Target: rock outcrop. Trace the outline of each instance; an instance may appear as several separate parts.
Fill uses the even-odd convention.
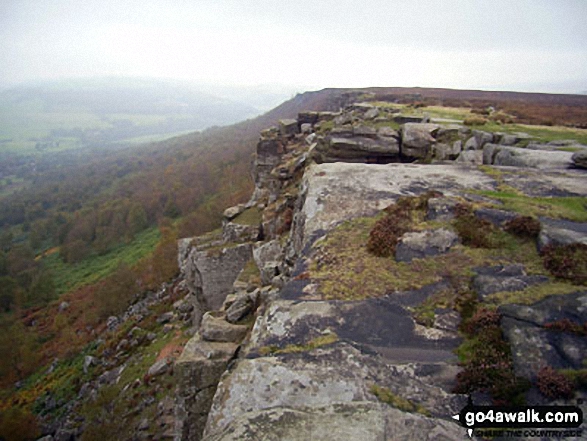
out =
[[[524,136],[488,133],[455,125],[406,120],[397,131],[394,109],[359,102],[338,113],[306,112],[262,133],[255,162],[255,190],[249,203],[226,210],[222,235],[180,242],[181,268],[203,320],[176,365],[180,378],[176,402],[177,440],[298,439],[463,439],[467,432],[451,418],[467,403],[467,396],[454,393],[462,367],[454,353],[465,338],[457,331],[467,308],[552,284],[551,277],[512,261],[512,247],[499,251],[473,251],[456,221],[478,222],[486,236],[503,232],[518,215],[499,206],[489,196],[507,184],[526,197],[552,195],[587,196],[587,174],[571,165],[571,154],[527,149],[516,146]],[[540,356],[552,361],[554,366],[576,368],[587,347],[572,336],[553,345],[550,335],[535,331],[554,319],[586,320],[568,311],[584,307],[584,292],[575,292],[526,306],[500,306],[504,336],[511,346],[515,373],[535,381]],[[410,227],[399,235],[392,256],[376,258],[366,250],[369,231],[385,208],[401,202],[411,207]],[[556,221],[540,218],[542,242],[560,241]],[[573,230],[571,243],[581,243],[585,235],[581,225]],[[493,173],[474,164],[508,165]],[[552,304],[558,308],[558,314],[547,313]]]

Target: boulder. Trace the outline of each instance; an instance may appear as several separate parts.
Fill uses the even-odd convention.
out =
[[[372,120],[378,117],[380,113],[379,109],[377,107],[373,107],[365,112],[364,117],[365,120]]]
[[[177,384],[175,396],[175,428],[176,436],[183,440],[200,440],[203,432],[218,382],[237,349],[238,345],[230,343],[212,343],[202,342],[201,338],[197,335],[188,341],[181,355],[174,365],[174,370],[177,374],[176,378]]]
[[[441,143],[435,144],[433,147],[433,155],[435,159],[440,160],[454,160],[458,157],[462,150],[462,141],[458,140],[451,144]]]
[[[312,125],[308,123],[303,123],[305,124],[301,124],[301,133],[305,134],[309,134],[312,133]]]
[[[399,143],[397,139],[392,137],[383,137],[377,136],[373,129],[369,129],[368,136],[355,136],[347,138],[343,137],[328,137],[319,141],[317,146],[313,155],[315,160],[320,163],[327,162],[361,162],[378,161],[391,162],[399,159]]]
[[[485,144],[489,143],[493,143],[494,139],[494,134],[492,133],[482,131],[474,130],[472,132],[474,137],[476,141],[477,147],[476,149],[482,149]]]
[[[226,311],[226,320],[230,323],[235,323],[239,321],[254,311],[255,307],[255,303],[252,297],[245,293],[238,296],[234,302],[230,305]]]
[[[575,167],[581,168],[583,169],[587,169],[587,150],[583,150],[573,154],[571,158]]]
[[[287,137],[293,136],[299,133],[299,128],[297,119],[283,119],[279,121],[279,126],[280,132],[282,136]]]
[[[404,234],[400,239],[396,247],[395,260],[402,262],[409,262],[416,258],[423,258],[445,253],[449,251],[451,247],[458,243],[458,238],[457,234],[449,230],[441,228],[441,229],[410,233]]]
[[[587,223],[581,223],[568,221],[564,220],[544,218],[540,218],[541,225],[541,229],[538,240],[538,246],[541,251],[546,245],[566,245],[576,243],[587,244]]]
[[[246,205],[242,204],[239,204],[239,205],[228,208],[224,211],[223,216],[228,221],[232,220],[246,210]]]
[[[90,367],[96,366],[98,363],[98,359],[92,356],[88,355],[84,357],[83,370],[84,374],[88,373]]]
[[[304,124],[308,124],[313,125],[317,123],[319,119],[319,114],[318,112],[310,111],[304,111],[306,112],[302,112],[298,113],[298,117],[297,120],[299,125],[301,126]]]
[[[367,402],[333,404],[315,408],[303,408],[293,409],[285,407],[269,408],[239,416],[233,420],[228,430],[215,432],[211,427],[205,438],[210,441],[234,441],[246,439],[263,439],[297,441],[311,440],[315,441],[348,440],[375,441],[389,439],[411,441],[455,440],[462,439],[465,429],[451,421],[431,418],[418,414],[403,412],[386,404]]]
[[[478,150],[464,150],[457,157],[456,161],[461,163],[473,165],[481,165],[483,162],[483,152]]]
[[[523,265],[511,265],[507,266],[499,266],[483,268],[478,268],[476,271],[477,275],[473,278],[473,288],[480,298],[484,298],[493,293],[502,292],[521,291],[532,285],[543,283],[547,283],[549,281],[548,277],[538,275],[528,276],[525,271]]]
[[[550,296],[532,305],[502,305],[497,309],[502,315],[501,326],[505,337],[511,347],[514,366],[517,375],[535,380],[537,372],[544,366],[550,366],[556,369],[579,369],[584,368],[583,361],[587,355],[587,340],[582,336],[545,328],[548,324],[559,321],[564,320],[579,324],[587,323],[587,293],[583,291],[572,294]]]
[[[504,166],[526,167],[542,169],[560,168],[564,169],[569,167],[572,163],[572,153],[561,151],[542,151],[511,147],[488,143],[484,146],[483,163]]]
[[[200,328],[200,334],[204,340],[212,342],[240,342],[246,334],[248,330],[246,326],[231,324],[226,321],[223,316],[216,316],[212,313],[208,312],[203,316]]]
[[[393,117],[393,121],[398,124],[403,125],[401,124],[418,123],[423,123],[425,119],[421,116],[401,115],[396,115]]]
[[[451,198],[439,197],[441,198],[431,198],[428,202],[427,219],[430,220],[446,221],[450,220],[454,218],[454,210],[458,203],[457,199]]]
[[[479,147],[477,139],[473,136],[474,137],[469,138],[465,143],[463,150],[467,151],[472,150],[479,150]]]
[[[150,377],[154,377],[159,376],[164,374],[168,371],[170,364],[171,366],[171,362],[168,358],[164,358],[157,361],[149,368],[147,373]]]
[[[402,135],[401,156],[414,159],[421,159],[431,157],[432,147],[436,142],[434,136],[441,126],[434,124],[423,124],[407,123],[402,126]]]
[[[206,250],[200,250],[196,247],[191,247],[183,261],[181,275],[186,280],[186,286],[191,294],[194,308],[193,322],[194,326],[199,326],[202,314],[207,311],[220,309],[226,297],[232,290],[234,282],[245,265],[252,257],[252,246],[248,244],[241,244],[236,246],[226,247],[214,251]]]
[[[223,240],[228,243],[258,241],[261,234],[261,229],[260,224],[247,225],[234,222],[223,222]]]

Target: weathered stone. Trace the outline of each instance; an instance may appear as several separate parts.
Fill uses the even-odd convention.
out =
[[[364,119],[368,120],[372,120],[378,117],[380,113],[378,108],[377,107],[373,107],[365,112],[364,117]]]
[[[399,133],[395,130],[388,126],[385,126],[378,129],[377,134],[381,137],[389,137],[399,139]]]
[[[354,127],[353,128],[353,135],[359,137],[373,138],[377,138],[377,130],[374,128],[364,125],[361,124]]]
[[[573,154],[571,158],[575,167],[581,168],[583,169],[587,169],[587,150],[583,150]]]
[[[414,123],[418,124],[423,123],[424,118],[422,116],[400,115],[396,115],[393,117],[393,121],[398,124],[405,124]]]
[[[157,323],[162,324],[168,323],[174,320],[175,319],[175,315],[173,312],[169,311],[160,315],[157,319]]]
[[[297,120],[300,125],[307,124],[313,125],[317,123],[319,119],[319,113],[317,112],[310,111],[306,111],[304,112],[300,112],[299,111]]]
[[[303,123],[305,124],[301,124],[301,128],[300,129],[302,134],[308,134],[312,133],[312,125],[308,123]]]
[[[434,136],[441,126],[434,124],[423,124],[407,123],[402,126],[402,138],[401,153],[404,157],[417,159],[430,157],[432,153],[432,147],[436,141]]]
[[[228,243],[233,242],[240,242],[257,241],[259,238],[261,233],[260,224],[254,225],[245,225],[233,222],[225,222],[223,225],[223,240]]]
[[[457,199],[441,197],[439,198],[431,198],[428,202],[427,219],[432,220],[446,221],[451,220],[454,216],[454,210],[458,203]]]
[[[240,342],[246,334],[249,329],[245,326],[232,324],[227,322],[223,317],[218,317],[209,312],[203,316],[200,328],[200,333],[203,339],[207,341],[218,342]]]
[[[346,112],[342,114],[335,117],[334,120],[335,125],[340,126],[352,123],[353,119],[352,115],[350,112]]]
[[[253,300],[248,294],[243,294],[238,297],[226,311],[226,320],[230,323],[235,323],[239,321],[254,311],[255,304]]]
[[[483,162],[483,152],[478,150],[463,150],[458,156],[456,160],[458,162],[474,165],[481,165]]]
[[[499,140],[499,144],[508,146],[512,146],[518,142],[519,142],[519,138],[515,135],[509,134],[503,134]]]
[[[480,147],[479,146],[476,138],[473,136],[466,141],[463,149],[464,151],[475,150],[479,150]]]
[[[538,275],[530,276],[526,275],[525,271],[522,265],[511,265],[507,266],[501,266],[482,268],[476,269],[477,275],[473,280],[473,287],[475,291],[482,299],[491,294],[501,292],[521,291],[532,285],[543,283],[547,283],[549,281],[548,277]]]
[[[361,216],[373,215],[391,204],[398,196],[424,193],[430,189],[436,189],[443,192],[446,196],[455,196],[464,188],[484,190],[493,190],[493,179],[479,170],[452,165],[376,164],[352,164],[340,163],[312,165],[305,173],[302,185],[304,204],[299,214],[294,217],[292,236],[296,252],[300,252],[308,241],[320,230],[327,230],[342,221]]]
[[[546,329],[545,325],[561,320],[569,320],[575,323],[585,323],[587,319],[587,293],[583,291],[571,294],[551,296],[530,306],[520,305],[503,305],[497,310],[503,315],[501,323],[504,334],[510,345],[516,374],[534,380],[538,371],[545,366],[550,366],[556,369],[582,369],[583,361],[587,355],[587,340],[583,337]]]
[[[515,212],[508,211],[483,207],[478,209],[474,211],[475,216],[481,219],[486,220],[499,227],[503,227],[504,223],[513,219],[518,216]]]
[[[236,246],[223,248],[215,252],[203,251],[193,248],[188,252],[180,266],[184,268],[181,274],[186,281],[186,285],[194,297],[194,311],[193,324],[198,327],[202,314],[207,311],[220,309],[226,297],[231,291],[234,282],[245,265],[252,257],[252,248],[250,244],[242,244]]]
[[[115,316],[111,316],[107,318],[106,325],[109,331],[113,331],[114,330],[118,327],[119,323],[119,319]]]
[[[151,377],[154,377],[159,376],[165,374],[168,370],[171,363],[169,359],[167,358],[162,358],[154,363],[148,370],[147,374]]]
[[[279,121],[279,127],[281,135],[286,137],[295,135],[299,133],[299,128],[297,119],[283,119]]]
[[[338,343],[331,347],[317,349],[313,352],[293,354],[289,357],[268,357],[240,360],[230,375],[219,386],[209,415],[206,431],[207,436],[239,425],[238,418],[249,414],[277,408],[302,409],[319,409],[334,403],[353,406],[365,402],[379,404],[371,389],[373,383],[392,389],[396,394],[420,404],[434,415],[442,415],[463,404],[463,398],[452,395],[419,379],[413,366],[396,367],[386,365],[345,343]]]
[[[92,356],[88,355],[84,357],[83,370],[83,371],[86,375],[88,372],[90,367],[96,366],[98,363],[98,359]]]
[[[175,429],[176,439],[191,441],[200,441],[205,426],[207,417],[217,385],[222,374],[225,370],[229,361],[233,356],[237,346],[229,343],[213,343],[214,350],[206,349],[207,343],[200,340],[198,335],[188,341],[181,355],[175,363],[174,370],[177,375],[177,387],[175,397],[176,402],[175,409]]]
[[[487,149],[483,156],[483,163],[497,165],[505,166],[526,167],[542,169],[557,168],[568,168],[572,163],[572,153],[561,151],[540,151],[499,145],[489,143],[485,145],[484,150]]]
[[[387,439],[412,441],[455,440],[462,439],[463,428],[455,423],[445,420],[430,418],[418,414],[406,413],[382,403],[358,402],[354,403],[334,403],[323,407],[311,408],[300,407],[296,409],[282,407],[267,409],[237,417],[227,430],[216,433],[207,433],[206,439],[210,441],[234,441],[246,439],[262,439],[298,441],[314,440],[312,441],[345,440],[377,441]]]
[[[477,145],[476,149],[479,150],[483,148],[485,144],[489,143],[493,143],[494,139],[494,137],[493,133],[486,132],[482,131],[474,130],[472,132],[475,139],[476,139],[476,143]]]
[[[381,160],[387,162],[393,161],[399,159],[399,143],[396,138],[388,137],[379,137],[376,139],[365,137],[342,138],[340,137],[328,137],[317,144],[315,152],[314,158],[318,163],[327,162],[365,162]]]
[[[435,159],[440,160],[454,160],[458,157],[461,152],[462,148],[462,143],[460,140],[450,144],[440,143],[433,145],[433,155]]]
[[[538,240],[539,251],[548,245],[566,245],[576,243],[587,244],[587,223],[582,223],[546,218],[541,218],[541,229]]]
[[[282,260],[284,253],[283,247],[278,239],[260,244],[255,244],[253,248],[253,257],[256,263],[259,268],[263,267],[269,262],[279,262]]]
[[[225,219],[229,221],[235,218],[244,211],[246,210],[246,205],[242,204],[239,204],[239,205],[228,208],[224,211],[223,215]]]
[[[430,230],[419,232],[407,233],[402,236],[397,244],[395,256],[396,260],[402,262],[409,262],[416,258],[423,258],[445,253],[453,246],[458,243],[458,236],[452,231],[441,228],[436,230]]]

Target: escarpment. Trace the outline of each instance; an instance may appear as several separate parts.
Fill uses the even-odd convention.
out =
[[[524,134],[489,133],[450,122],[403,116],[392,106],[358,102],[339,112],[305,112],[261,133],[254,167],[255,191],[248,203],[225,210],[222,231],[180,241],[180,267],[192,299],[196,332],[175,365],[179,378],[176,400],[176,440],[321,439],[463,439],[467,431],[451,418],[465,406],[469,396],[479,405],[493,402],[543,404],[562,398],[544,388],[552,375],[561,375],[572,384],[575,399],[586,395],[579,381],[587,353],[583,325],[586,321],[587,176],[575,154],[560,150],[556,144],[532,144]],[[482,347],[496,347],[490,360]]]

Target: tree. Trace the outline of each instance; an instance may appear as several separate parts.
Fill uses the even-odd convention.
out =
[[[127,230],[130,237],[135,237],[133,236],[148,227],[148,222],[146,213],[143,207],[139,203],[133,204],[128,213],[126,221]]]
[[[2,276],[0,279],[0,308],[5,312],[9,312],[13,308],[16,298],[16,294],[18,287],[17,282],[12,277],[6,276]]]

